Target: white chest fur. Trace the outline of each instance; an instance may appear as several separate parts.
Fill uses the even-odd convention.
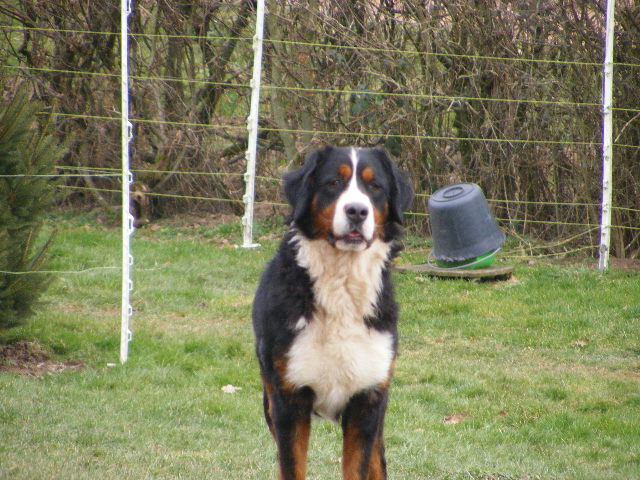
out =
[[[298,249],[297,262],[308,271],[314,283],[316,310],[312,319],[301,318],[296,326],[300,331],[288,353],[287,380],[295,386],[312,388],[316,396],[314,408],[316,412],[330,419],[335,419],[345,407],[350,397],[359,391],[379,385],[387,380],[393,359],[393,338],[389,332],[382,332],[367,327],[363,318],[373,315],[382,283],[382,270],[389,254],[389,244],[376,240],[366,251],[358,252],[337,250],[322,240],[313,240],[297,237]]]

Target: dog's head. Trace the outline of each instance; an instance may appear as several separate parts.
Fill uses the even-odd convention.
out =
[[[399,170],[384,149],[364,149],[352,147],[341,148],[328,146],[310,153],[302,167],[285,176],[285,194],[293,209],[292,220],[296,228],[304,235],[311,239],[323,238],[340,250],[365,250],[377,239],[388,242],[399,236],[404,213],[413,199],[413,190],[404,173]]]

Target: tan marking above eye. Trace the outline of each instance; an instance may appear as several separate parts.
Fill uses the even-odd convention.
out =
[[[361,175],[362,179],[366,182],[370,182],[374,179],[375,175],[373,169],[370,167],[366,167],[362,170]]]
[[[341,164],[338,168],[338,173],[344,180],[348,180],[351,176],[352,172],[352,169],[350,165],[345,164]]]

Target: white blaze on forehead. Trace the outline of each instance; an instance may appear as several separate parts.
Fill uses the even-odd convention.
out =
[[[351,148],[350,154],[350,158],[352,169],[352,174],[347,188],[340,196],[337,202],[332,226],[334,235],[338,237],[344,236],[351,231],[352,227],[346,215],[346,206],[354,203],[366,206],[368,210],[368,214],[362,226],[361,232],[367,241],[372,240],[374,233],[375,225],[374,221],[373,206],[369,197],[359,188],[357,172],[359,157],[357,148]]]

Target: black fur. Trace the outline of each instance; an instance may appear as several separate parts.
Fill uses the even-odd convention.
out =
[[[313,301],[312,282],[305,270],[297,264],[295,259],[296,249],[290,242],[294,235],[292,230],[285,235],[278,251],[267,266],[264,272],[254,299],[253,308],[253,325],[256,338],[256,351],[262,374],[268,376],[276,375],[274,364],[275,359],[286,353],[294,338],[294,325],[301,316],[311,317],[313,310]]]

